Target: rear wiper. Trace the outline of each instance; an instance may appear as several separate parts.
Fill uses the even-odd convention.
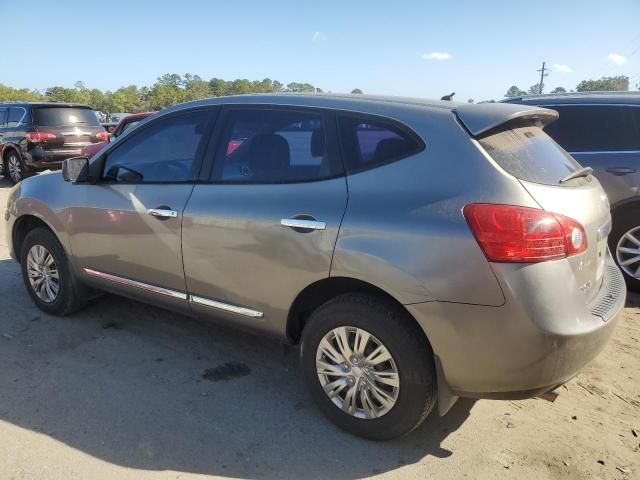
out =
[[[573,179],[581,177],[585,177],[590,175],[593,173],[593,169],[590,167],[583,167],[571,173],[559,181],[560,184],[565,183]]]

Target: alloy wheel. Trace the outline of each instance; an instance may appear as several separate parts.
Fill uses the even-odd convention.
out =
[[[22,180],[23,173],[22,169],[22,165],[20,159],[16,154],[13,153],[8,156],[7,165],[10,177],[16,183]]]
[[[630,278],[640,279],[640,226],[636,226],[625,233],[618,242],[616,249],[616,255],[619,266]]]
[[[46,303],[51,303],[55,301],[58,296],[60,284],[58,269],[54,259],[50,252],[44,246],[36,244],[32,246],[27,255],[27,272],[30,285],[33,291],[39,299]]]
[[[328,332],[319,343],[316,353],[316,369],[319,381],[325,393],[332,402],[344,412],[356,418],[373,419],[381,417],[389,412],[397,402],[400,386],[400,380],[397,366],[390,352],[379,339],[361,328],[347,326],[336,328]]]

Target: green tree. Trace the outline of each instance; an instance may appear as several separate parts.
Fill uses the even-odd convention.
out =
[[[357,88],[351,91],[351,94],[363,94],[363,91],[361,89]]]
[[[576,91],[580,92],[587,91],[629,91],[629,77],[622,75],[619,76],[609,77],[603,77],[598,80],[584,80],[577,85]]]
[[[567,90],[563,87],[559,86],[552,90],[550,93],[555,94],[563,93],[567,93]]]
[[[540,86],[540,84],[539,82],[529,87],[527,94],[532,95],[536,95],[542,93]]]
[[[23,89],[17,89],[0,84],[0,101],[37,101],[42,99],[40,93],[35,90]]]
[[[308,83],[301,83],[293,82],[288,84],[287,83],[286,92],[312,93],[316,92],[315,91],[315,87]]]
[[[470,98],[467,100],[467,103],[473,104],[474,103],[474,99]]]
[[[508,98],[517,97],[522,96],[527,94],[528,93],[522,90],[518,87],[514,85],[507,90],[507,91],[504,96]]]

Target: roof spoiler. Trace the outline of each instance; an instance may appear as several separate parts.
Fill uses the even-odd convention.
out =
[[[506,104],[486,103],[477,105],[465,104],[457,106],[453,111],[463,125],[474,137],[479,138],[507,129],[519,126],[532,125],[543,127],[557,119],[559,115],[556,111],[539,107],[516,104]]]

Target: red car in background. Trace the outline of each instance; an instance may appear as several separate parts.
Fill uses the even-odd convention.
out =
[[[144,113],[131,114],[122,119],[114,128],[110,135],[112,137],[108,140],[112,142],[112,138],[116,138],[126,131],[142,121],[142,120],[157,112],[142,112]],[[82,150],[81,155],[90,158],[103,148],[103,147],[110,142],[106,141],[104,142],[96,143],[85,146]]]

